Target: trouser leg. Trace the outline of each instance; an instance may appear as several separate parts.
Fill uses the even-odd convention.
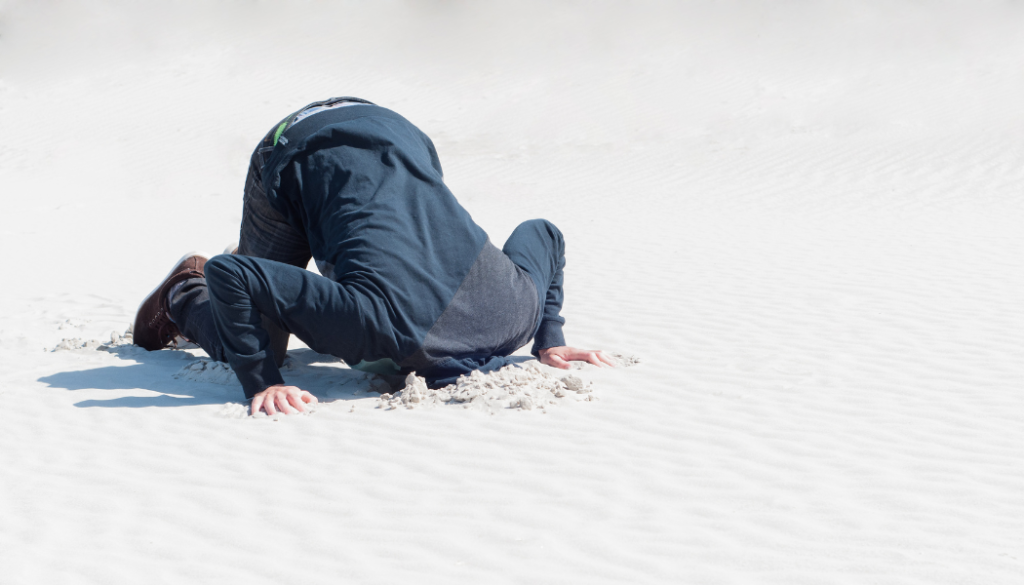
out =
[[[270,336],[263,324],[265,320],[286,331],[290,331],[317,352],[335,355],[350,363],[358,362],[363,350],[362,312],[372,310],[340,284],[300,268],[275,261],[235,255],[221,255],[210,259],[205,269],[213,321],[226,358],[241,381],[247,397],[282,381],[275,362],[275,351],[271,346]]]
[[[561,231],[549,221],[540,219],[525,221],[515,229],[503,246],[503,252],[517,265],[530,275],[537,287],[538,295],[542,308],[535,335],[534,355],[540,349],[565,344],[560,329],[565,320],[560,315],[563,299],[563,271],[565,264],[565,242]]]
[[[170,315],[184,337],[198,344],[213,359],[219,361],[226,361],[221,343],[213,321],[206,278],[193,278],[184,281],[172,289],[169,304]]]
[[[262,186],[261,170],[265,159],[273,148],[270,138],[272,130],[252,154],[244,188],[243,209],[239,238],[238,254],[274,260],[304,269],[312,257],[305,234],[291,226],[283,216],[269,204]],[[170,313],[183,336],[199,345],[215,360],[227,361],[214,324],[205,279],[189,279],[175,290],[170,301]],[[290,332],[265,319],[262,326],[267,332],[276,362],[279,367],[285,358]]]
[[[243,216],[240,228],[238,254],[277,261],[304,269],[312,257],[305,234],[291,226],[283,216],[269,204],[262,186],[261,170],[265,158],[273,147],[265,138],[253,153],[244,189]],[[270,337],[277,365],[280,366],[285,358],[290,332],[265,319],[263,326]]]

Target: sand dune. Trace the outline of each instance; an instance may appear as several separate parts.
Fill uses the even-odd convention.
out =
[[[1022,130],[1024,5],[1003,2],[794,4],[633,2],[155,3],[0,2],[0,237],[4,254],[0,321],[0,583],[1024,583],[1024,275]],[[525,218],[548,217],[565,232],[568,244],[566,328],[570,343],[642,358],[634,367],[547,373],[577,376],[599,400],[562,399],[557,408],[387,408],[388,383],[293,343],[286,378],[317,394],[322,404],[307,416],[248,417],[238,384],[196,348],[148,352],[120,341],[139,301],[185,249],[216,253],[237,237],[244,174],[252,146],[280,117],[312,100],[354,94],[400,111],[435,140],[450,188],[497,243]]]

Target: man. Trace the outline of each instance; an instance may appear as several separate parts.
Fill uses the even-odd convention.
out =
[[[567,369],[571,360],[612,365],[603,353],[566,347],[562,331],[564,244],[561,232],[544,219],[521,223],[499,251],[443,183],[441,165],[431,140],[399,114],[357,98],[345,97],[316,102],[287,117],[267,134],[253,153],[246,182],[239,245],[235,252],[209,259],[193,254],[182,259],[139,307],[134,326],[134,342],[150,351],[166,347],[178,334],[199,344],[213,359],[230,363],[251,403],[251,414],[301,411],[316,397],[283,381],[279,367],[284,358],[289,334],[294,334],[315,351],[339,357],[354,367],[379,373],[405,374],[414,370],[433,387],[441,387],[474,370],[493,371],[511,362],[506,357],[533,338],[532,353],[544,364]],[[304,270],[312,256],[323,276]]]

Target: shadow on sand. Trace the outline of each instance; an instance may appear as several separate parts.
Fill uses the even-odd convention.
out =
[[[99,407],[113,408],[176,407],[247,402],[239,384],[221,384],[183,379],[174,377],[185,367],[201,358],[184,351],[168,350],[149,352],[136,346],[123,345],[112,347],[102,347],[97,351],[106,351],[131,364],[99,367],[87,370],[60,372],[37,379],[52,388],[59,388],[71,391],[90,390],[110,391],[118,396],[107,399],[88,399],[75,403],[76,407],[87,408]],[[288,351],[289,361],[283,371],[286,381],[312,393],[323,403],[364,397],[374,380],[372,375],[342,367],[340,361],[332,356],[320,354],[305,347]],[[123,396],[138,390],[161,393],[159,395]]]

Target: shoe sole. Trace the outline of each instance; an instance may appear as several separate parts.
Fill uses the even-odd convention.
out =
[[[136,315],[145,303],[155,294],[156,294],[163,285],[172,275],[175,269],[186,259],[192,256],[199,256],[207,258],[197,251],[192,251],[185,254],[176,261],[162,279],[158,281],[158,284],[144,298],[137,308]]]

